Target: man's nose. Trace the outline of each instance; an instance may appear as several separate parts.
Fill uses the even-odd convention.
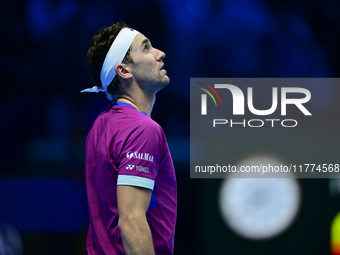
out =
[[[157,61],[159,61],[165,58],[166,55],[165,54],[163,51],[156,49],[157,52],[156,57]]]

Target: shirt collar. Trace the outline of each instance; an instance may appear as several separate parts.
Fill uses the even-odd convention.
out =
[[[128,103],[124,102],[116,102],[116,104],[114,105],[121,106],[130,106],[137,110],[138,112],[138,109],[132,105]],[[147,116],[148,116],[146,112],[139,112],[141,113]]]

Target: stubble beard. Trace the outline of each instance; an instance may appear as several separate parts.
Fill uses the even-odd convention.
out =
[[[150,79],[145,79],[140,85],[145,92],[150,95],[155,94],[162,89],[167,86],[170,82],[170,80],[168,76],[166,75],[162,76],[158,76],[158,78],[151,77],[147,77]]]

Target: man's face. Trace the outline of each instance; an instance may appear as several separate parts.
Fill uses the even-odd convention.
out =
[[[132,57],[134,63],[129,65],[131,74],[132,74],[134,79],[141,88],[150,93],[155,93],[164,87],[169,84],[170,80],[166,74],[166,70],[163,69],[163,59],[165,56],[164,52],[152,47],[150,42],[143,34],[139,33],[136,36],[131,46],[130,56]]]

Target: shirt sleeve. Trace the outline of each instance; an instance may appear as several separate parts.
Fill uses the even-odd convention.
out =
[[[127,136],[128,137],[125,141],[119,160],[118,173],[117,185],[137,186],[153,190],[155,181],[159,170],[159,163],[163,154],[163,142],[161,138],[161,129],[158,125],[151,123],[151,125],[135,127]]]

